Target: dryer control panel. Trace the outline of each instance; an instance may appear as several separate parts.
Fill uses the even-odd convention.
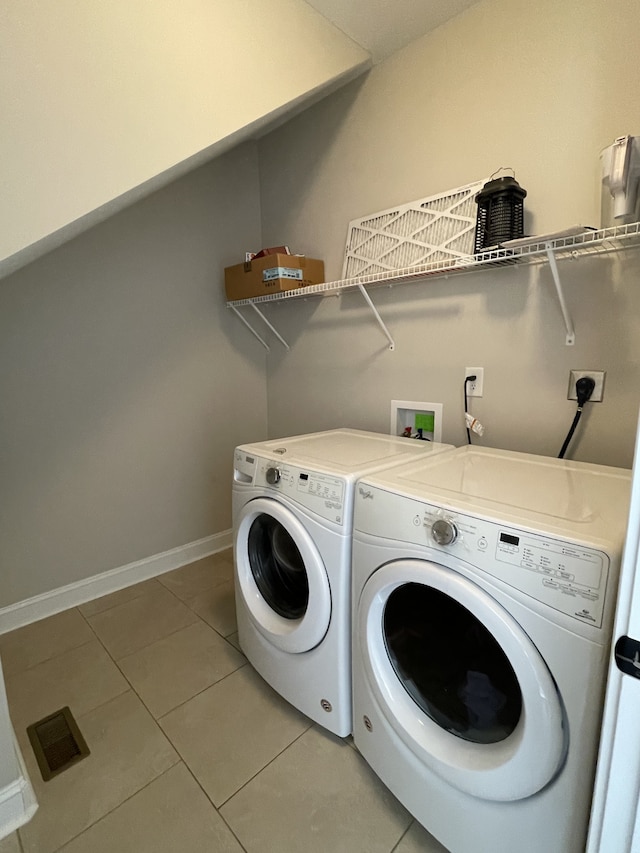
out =
[[[346,484],[342,478],[301,468],[278,459],[267,459],[236,451],[234,459],[234,481],[264,488],[266,493],[270,491],[286,496],[307,508],[323,518],[338,524],[344,524]]]
[[[355,529],[374,536],[429,548],[441,553],[451,554],[473,567],[573,618],[596,627],[602,626],[606,589],[610,571],[610,557],[601,550],[557,539],[551,536],[525,531],[406,497],[392,494],[380,488],[368,487],[369,501],[357,500]]]
[[[598,627],[602,625],[605,592],[609,565],[609,558],[598,550],[571,544],[545,536],[522,531],[459,513],[449,513],[435,507],[424,506],[422,525],[427,530],[433,546],[452,553],[495,577],[568,615]],[[444,521],[457,532],[450,544],[439,545],[437,531]]]

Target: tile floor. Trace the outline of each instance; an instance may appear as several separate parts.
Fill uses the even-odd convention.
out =
[[[235,619],[232,554],[229,550],[0,637],[0,649],[12,719],[40,806],[32,822],[0,843],[0,853],[276,853],[446,853],[379,782],[351,744],[327,733],[289,705],[257,676],[238,649]],[[44,784],[26,735],[25,726],[68,704],[91,750],[91,756]]]

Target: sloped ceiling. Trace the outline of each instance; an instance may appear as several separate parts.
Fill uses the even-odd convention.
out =
[[[313,7],[371,54],[374,63],[379,62],[417,38],[429,32],[478,2],[478,0],[327,0],[306,0]]]
[[[88,4],[70,0],[4,0],[0,9],[0,106],[3,116],[0,137],[0,275],[6,275],[148,193],[359,75],[382,58],[473,4],[467,0],[243,0],[94,0]]]

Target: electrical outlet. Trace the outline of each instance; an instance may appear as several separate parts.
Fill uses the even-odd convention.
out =
[[[472,375],[476,376],[476,380],[466,383],[468,397],[483,397],[483,389],[484,369],[481,367],[465,367],[465,378]]]
[[[606,373],[605,371],[589,370],[570,370],[569,384],[567,398],[569,400],[577,400],[576,385],[577,380],[583,377],[590,377],[594,380],[595,384],[594,390],[589,402],[599,402],[603,400],[604,385]]]

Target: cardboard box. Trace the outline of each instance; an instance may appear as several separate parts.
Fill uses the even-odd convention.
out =
[[[255,258],[250,261],[225,268],[225,287],[227,300],[232,301],[281,292],[324,282],[324,265],[323,261],[303,256],[277,253],[267,255],[261,258]]]

